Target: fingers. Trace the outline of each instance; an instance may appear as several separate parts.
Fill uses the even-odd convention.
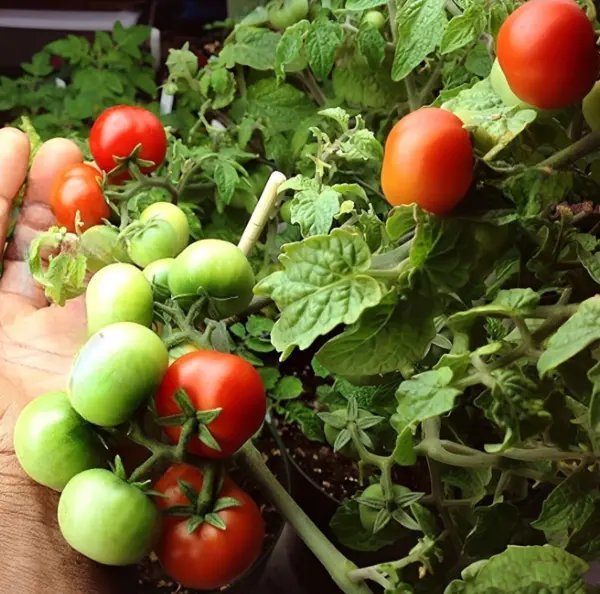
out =
[[[14,198],[25,180],[27,171],[30,152],[30,144],[26,135],[18,129],[12,128],[2,128],[0,132],[0,251],[3,251],[10,219],[11,209]]]
[[[13,237],[7,248],[3,275],[0,281],[0,292],[21,295],[35,307],[41,307],[47,304],[42,290],[31,278],[25,261],[29,245],[38,233],[47,229],[55,222],[49,204],[53,182],[59,172],[68,165],[83,162],[83,155],[75,143],[66,139],[56,138],[43,143],[33,161],[28,180],[27,189]]]

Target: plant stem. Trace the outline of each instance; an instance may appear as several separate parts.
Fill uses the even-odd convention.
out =
[[[439,82],[441,78],[442,70],[442,62],[440,61],[435,67],[432,71],[427,81],[423,87],[418,95],[417,102],[419,107],[425,104],[429,96],[433,91],[436,86]]]
[[[305,85],[310,94],[318,105],[320,107],[324,107],[327,101],[326,98],[311,72],[307,70],[301,77],[302,81]]]
[[[167,459],[180,461],[183,458],[178,456],[177,448],[147,437],[143,432],[137,423],[133,423],[130,427],[128,434],[129,439],[135,443],[144,447],[151,452],[151,456],[133,471],[129,478],[130,482],[136,482],[148,473],[156,463]]]
[[[182,459],[185,453],[185,447],[192,436],[197,427],[196,419],[191,418],[191,419],[186,420],[182,427],[181,433],[177,445],[175,449],[175,459],[180,460]]]
[[[392,38],[394,45],[397,43],[398,33],[398,29],[396,4],[396,0],[387,0],[387,3],[389,15],[389,19]]]
[[[556,169],[578,160],[588,154],[600,150],[600,131],[596,131],[588,134],[581,139],[544,160],[537,165],[538,168]]]
[[[419,100],[416,90],[412,74],[408,74],[404,79],[404,83],[406,88],[407,93],[407,97],[410,111],[414,111],[420,107]]]
[[[223,320],[226,325],[230,325],[236,323],[252,314],[260,311],[273,303],[272,298],[259,296],[253,298],[251,302],[247,308],[243,313],[228,317]]]
[[[247,257],[249,255],[260,236],[273,211],[278,196],[277,192],[279,187],[286,179],[285,175],[275,170],[270,176],[264,188],[260,198],[248,222],[240,240],[238,246]]]
[[[446,8],[451,15],[456,16],[460,16],[463,14],[462,12],[454,2],[453,0],[447,0],[446,3]]]
[[[208,462],[203,469],[203,480],[202,485],[196,504],[196,514],[199,516],[204,516],[211,506],[214,499],[214,493],[217,482],[219,468],[218,463],[212,462]]]
[[[356,569],[356,565],[347,559],[328,539],[319,529],[310,518],[296,503],[269,470],[264,461],[261,454],[251,442],[247,442],[239,452],[238,457],[249,474],[265,495],[277,508],[294,529],[298,535],[319,560],[329,573],[333,580],[345,594],[373,594],[370,589],[365,583],[357,583],[349,577],[349,573]]]

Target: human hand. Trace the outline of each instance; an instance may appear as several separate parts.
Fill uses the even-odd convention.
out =
[[[66,389],[66,377],[75,353],[85,338],[85,313],[82,299],[71,301],[64,307],[49,305],[42,290],[31,278],[26,260],[27,249],[35,235],[51,226],[55,222],[48,203],[53,179],[60,170],[69,164],[83,161],[83,155],[74,143],[65,139],[53,139],[42,145],[33,162],[28,177],[26,194],[18,218],[14,234],[4,253],[3,272],[0,281],[0,557],[4,560],[0,575],[0,592],[12,592],[16,594],[37,594],[45,591],[66,594],[104,594],[117,591],[116,586],[109,586],[109,571],[86,560],[70,549],[59,534],[56,517],[57,494],[30,481],[20,468],[15,456],[12,441],[13,428],[18,413],[29,400],[48,391]],[[13,201],[27,175],[29,155],[29,141],[23,133],[15,129],[0,129],[0,245],[4,247]]]

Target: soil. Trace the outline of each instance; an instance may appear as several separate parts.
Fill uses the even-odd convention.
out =
[[[132,584],[130,594],[196,594],[197,591],[185,588],[168,577],[162,569],[155,555],[151,555],[135,567],[133,579],[136,585]],[[271,552],[281,533],[283,526],[283,520],[276,510],[266,502],[259,490],[248,480],[240,470],[234,466],[230,470],[230,474],[235,482],[252,496],[259,506],[266,525],[266,536],[263,548],[263,556],[257,561],[258,565]],[[270,436],[261,439],[257,444],[264,457],[267,464],[273,473],[281,478],[283,463],[282,453],[274,438]],[[237,591],[233,584],[218,590],[224,592]],[[249,573],[254,570],[250,568]]]

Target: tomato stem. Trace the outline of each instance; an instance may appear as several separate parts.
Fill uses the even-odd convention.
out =
[[[307,546],[315,555],[329,573],[333,580],[345,594],[372,594],[371,589],[364,583],[358,583],[350,578],[350,573],[358,568],[333,545],[276,479],[266,465],[260,453],[250,441],[243,446],[238,455],[247,471],[268,499],[274,504]]]
[[[581,139],[544,160],[537,165],[538,168],[542,168],[555,169],[571,163],[578,160],[588,154],[600,150],[600,131],[596,131],[588,134]]]
[[[285,175],[275,170],[270,176],[264,188],[260,198],[248,222],[240,240],[238,246],[247,257],[250,254],[262,232],[271,215],[278,197],[278,188],[286,179]]]
[[[218,484],[221,465],[214,462],[207,462],[203,468],[203,481],[201,489],[196,502],[196,514],[199,516],[203,516],[211,509],[214,499],[216,488]]]

